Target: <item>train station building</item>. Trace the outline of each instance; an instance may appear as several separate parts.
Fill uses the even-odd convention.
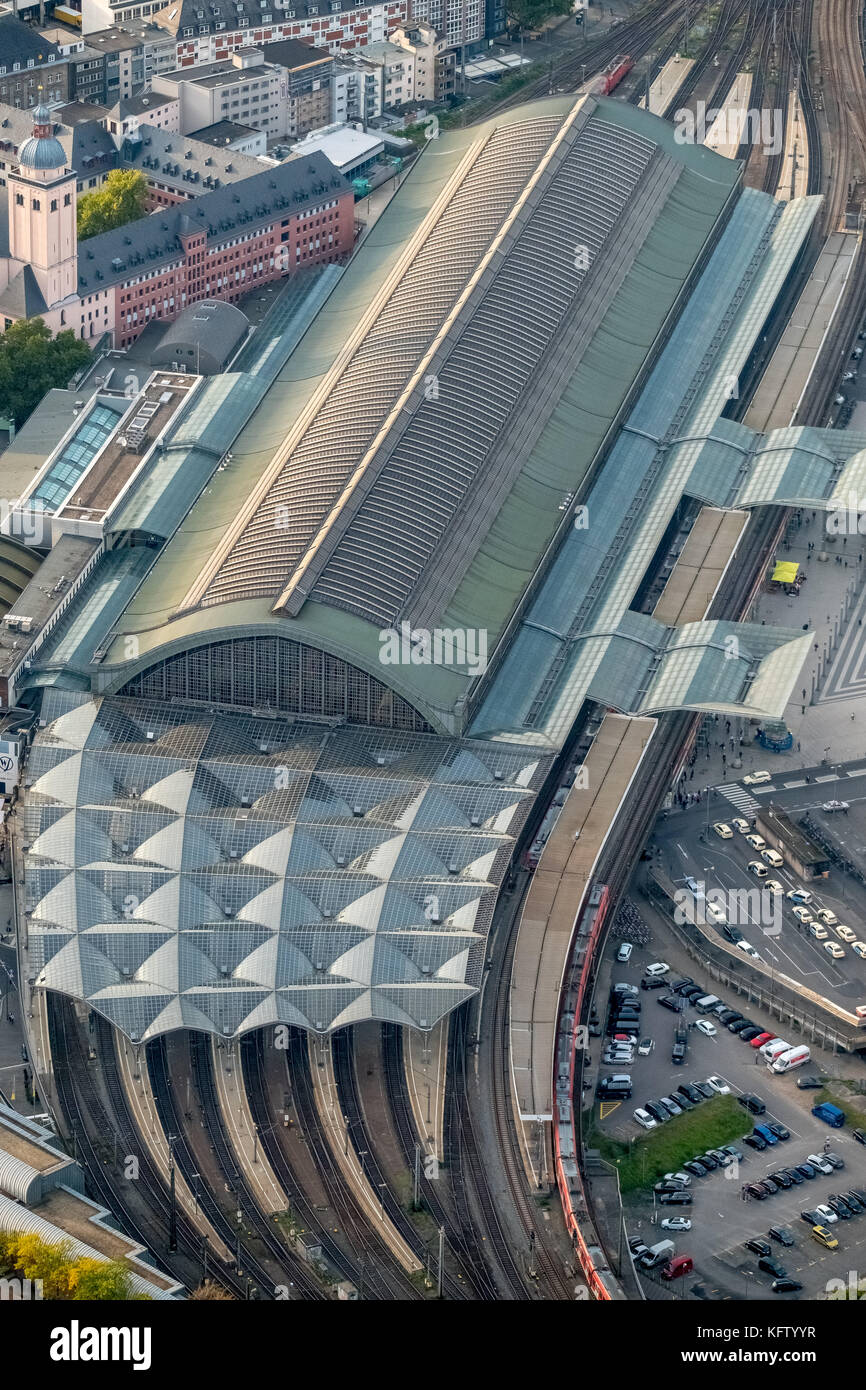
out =
[[[722,416],[732,389],[807,237],[819,200],[779,203],[742,185],[740,166],[702,147],[677,144],[671,126],[622,102],[557,96],[432,140],[348,265],[319,267],[280,300],[228,372],[199,383],[122,497],[106,503],[87,578],[43,641],[11,659],[14,697],[39,709],[18,822],[27,960],[37,986],[82,998],[135,1041],[184,1026],[232,1036],[276,1021],[323,1033],[370,1018],[427,1029],[481,986],[494,905],[535,813],[559,785],[564,745],[582,724],[585,756],[606,709],[640,717],[651,733],[666,710],[723,711],[779,719],[811,639],[797,631],[719,621],[706,599],[656,613],[646,594],[669,560],[671,522],[684,499],[736,517],[734,548],[757,513],[793,493],[831,498],[841,475],[862,468],[866,441],[796,429],[765,439]]]

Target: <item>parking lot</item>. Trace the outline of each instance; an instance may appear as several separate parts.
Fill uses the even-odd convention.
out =
[[[866,1187],[866,1148],[853,1138],[850,1123],[833,1130],[810,1113],[818,1092],[798,1089],[797,1078],[807,1074],[833,1075],[833,1058],[817,1049],[805,1067],[783,1076],[771,1074],[762,1056],[715,1019],[716,1035],[704,1036],[694,1025],[702,1016],[691,1004],[678,1016],[657,1003],[667,990],[641,990],[641,1035],[653,1037],[654,1046],[648,1057],[637,1056],[627,1065],[601,1063],[604,1036],[592,1040],[591,1086],[602,1076],[625,1072],[632,1076],[632,1096],[618,1105],[606,1104],[599,1129],[611,1138],[629,1144],[645,1134],[633,1118],[634,1110],[663,1096],[676,1096],[677,1086],[719,1074],[737,1097],[747,1091],[764,1100],[767,1113],[752,1117],[743,1109],[741,1135],[750,1133],[755,1123],[780,1122],[791,1135],[760,1153],[733,1139],[744,1158],[690,1182],[691,1205],[667,1207],[654,1203],[652,1177],[637,1190],[623,1194],[628,1237],[640,1236],[648,1246],[671,1236],[677,1253],[691,1255],[695,1269],[687,1276],[666,1285],[656,1273],[640,1276],[648,1298],[823,1298],[829,1280],[866,1276],[866,1212],[829,1225],[839,1247],[829,1251],[817,1243],[799,1212],[826,1202],[829,1195]],[[844,1161],[844,1170],[811,1178],[763,1200],[744,1199],[744,1185],[805,1161],[810,1153],[822,1155],[826,1145]],[[597,994],[601,1019],[611,985],[618,982],[638,985],[648,963],[666,958],[658,937],[647,948],[636,947],[627,965],[614,962],[622,937],[610,940]],[[773,1274],[759,1270],[759,1254],[746,1249],[746,1240],[764,1237],[786,1275],[802,1283],[802,1292],[773,1295]],[[687,1053],[684,1065],[673,1065],[672,1054],[676,1028],[687,1024]],[[682,1215],[693,1222],[689,1232],[670,1233],[659,1228],[662,1218]],[[788,1227],[795,1241],[786,1248],[766,1234],[774,1226]],[[666,1133],[683,1121],[676,1117],[667,1121]],[[702,984],[698,970],[690,969],[696,984]],[[764,1021],[754,1014],[756,1027]]]
[[[866,1002],[866,960],[832,926],[825,937],[815,938],[806,922],[797,921],[793,903],[783,896],[779,920],[746,905],[750,893],[753,903],[763,881],[750,872],[748,865],[761,857],[739,832],[724,840],[712,828],[718,821],[731,826],[740,813],[730,802],[715,794],[708,805],[698,806],[658,824],[653,838],[662,864],[677,885],[684,885],[689,877],[725,895],[731,904],[728,916],[765,963],[827,998],[837,999],[850,1008]],[[855,863],[866,854],[866,777],[862,773],[832,780],[818,788],[794,777],[767,787],[753,789],[755,798],[781,806],[797,822],[808,812]],[[804,883],[787,865],[767,869],[767,877],[780,883],[785,893],[804,888],[813,895],[806,910],[814,916],[819,908],[831,909],[841,925],[849,927],[858,943],[866,942],[866,887],[834,865],[828,879]],[[839,798],[840,792],[848,806],[848,814],[829,814],[820,810],[824,798]],[[826,949],[830,944],[845,953],[838,957]],[[744,905],[738,911],[736,898]]]

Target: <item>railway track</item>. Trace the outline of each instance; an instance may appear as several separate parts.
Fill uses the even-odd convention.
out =
[[[388,1183],[378,1157],[375,1139],[368,1126],[360,1096],[354,1062],[353,1036],[350,1029],[345,1029],[333,1035],[331,1040],[334,1074],[342,1110],[348,1121],[351,1140],[371,1189],[379,1193],[382,1208],[393,1226],[416,1256],[423,1262],[427,1257],[427,1248]],[[443,1270],[442,1286],[445,1297],[454,1300],[464,1300],[470,1296],[470,1290],[448,1271]]]
[[[495,1301],[499,1295],[496,1283],[487,1267],[478,1244],[477,1232],[472,1224],[458,1219],[440,1198],[436,1189],[442,1185],[425,1177],[422,1163],[419,1187],[421,1197],[437,1227],[444,1228],[451,1251],[459,1264],[468,1284],[480,1298]],[[395,1025],[385,1024],[382,1028],[382,1053],[388,1096],[396,1133],[404,1159],[410,1172],[414,1169],[416,1146],[418,1138],[406,1085],[402,1030]]]
[[[164,1269],[189,1289],[196,1287],[201,1259],[201,1240],[191,1223],[180,1214],[177,1221],[178,1253],[168,1252],[169,1195],[131,1121],[126,1129],[121,1112],[112,1118],[100,1099],[90,1075],[72,1005],[66,997],[49,992],[46,997],[49,1037],[60,1109],[72,1138],[76,1155],[83,1165],[92,1191],[128,1234],[156,1256]],[[91,1135],[95,1134],[105,1139],[114,1132],[127,1141],[128,1148],[139,1160],[139,1178],[134,1190],[147,1210],[133,1214],[128,1201],[130,1184],[119,1184]],[[236,1294],[241,1293],[239,1283],[214,1255],[208,1266],[216,1281]]]
[[[360,1299],[371,1293],[382,1300],[421,1300],[423,1296],[368,1220],[345,1181],[331,1151],[316,1105],[310,1073],[306,1035],[301,1029],[292,1029],[285,1057],[290,1093],[298,1124],[307,1141],[310,1152],[332,1207],[342,1220],[344,1231],[356,1252],[360,1268],[358,1287]],[[264,1075],[265,1061],[264,1045],[261,1035],[256,1034],[259,1074]]]
[[[240,1228],[232,1225],[204,1181],[195,1188],[199,1174],[197,1161],[191,1148],[175,1104],[172,1086],[169,1077],[165,1036],[162,1035],[147,1045],[146,1057],[151,1087],[160,1121],[166,1136],[172,1136],[171,1142],[174,1159],[190,1189],[197,1192],[200,1205],[211,1225],[230,1249],[237,1248]],[[248,1279],[241,1271],[248,1271],[261,1293],[268,1299],[277,1299],[281,1291],[273,1278],[243,1243],[240,1252],[240,1266],[234,1270],[241,1297],[246,1297],[249,1288]]]
[[[238,1198],[238,1205],[244,1212],[270,1255],[291,1277],[291,1282],[307,1300],[320,1300],[326,1297],[322,1286],[301,1258],[288,1248],[286,1242],[275,1234],[274,1224],[260,1208],[256,1195],[246,1177],[243,1167],[225,1136],[216,1089],[209,1039],[200,1033],[189,1033],[190,1064],[202,1107],[204,1123],[219,1166]]]

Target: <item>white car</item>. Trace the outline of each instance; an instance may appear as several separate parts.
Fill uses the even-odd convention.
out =
[[[668,1181],[675,1180],[682,1184],[682,1186],[686,1187],[690,1186],[692,1180],[690,1175],[684,1171],[678,1170],[679,1171],[665,1173],[663,1180]]]
[[[604,1052],[603,1057],[604,1064],[609,1065],[619,1065],[631,1063],[634,1059],[634,1053],[632,1049],[628,1048],[621,1049],[609,1049]]]
[[[731,826],[723,822],[718,822],[713,825],[714,832],[720,837],[725,840],[733,838],[733,832]]]
[[[786,896],[789,901],[796,904],[803,905],[811,903],[813,898],[812,893],[805,889],[797,888],[787,892]]]
[[[846,953],[836,942],[830,941],[824,942],[824,950],[835,960],[844,958]]]
[[[662,1220],[659,1227],[663,1230],[675,1232],[685,1232],[690,1230],[692,1225],[691,1220],[685,1217],[669,1217]]]
[[[782,883],[774,879],[767,879],[763,885],[763,890],[775,895],[781,895],[785,892]]]
[[[658,1121],[653,1118],[647,1111],[642,1108],[638,1108],[633,1112],[633,1116],[639,1125],[648,1130],[658,1127]]]
[[[794,915],[801,923],[805,924],[810,923],[813,919],[812,913],[805,906],[795,905],[792,910]]]
[[[717,1075],[707,1077],[707,1084],[719,1095],[725,1095],[730,1094],[731,1088],[723,1078]]]
[[[847,944],[854,944],[856,940],[856,933],[849,927],[843,924],[836,924],[834,928],[836,935]]]
[[[839,800],[832,800],[822,804],[822,811],[829,812],[846,811],[850,808],[847,802]]]
[[[822,908],[815,911],[815,918],[823,924],[829,926],[835,926],[838,921],[837,915],[831,910],[826,908]]]
[[[828,929],[819,923],[811,921],[808,924],[810,934],[814,938],[821,941],[827,941],[829,934]]]
[[[657,962],[647,966],[644,973],[648,978],[654,978],[669,973],[670,968],[668,964],[663,962]]]
[[[759,954],[751,944],[744,939],[742,939],[736,943],[737,948],[752,959],[760,960],[761,958]]]
[[[717,1032],[716,1028],[708,1019],[702,1018],[695,1025],[698,1031],[702,1032],[705,1036],[710,1037],[716,1036]]]
[[[762,851],[766,849],[766,841],[762,836],[753,832],[745,836],[745,841],[757,851]]]
[[[860,941],[856,941],[852,943],[852,950],[860,959],[866,959],[866,942]]]
[[[808,1154],[806,1160],[824,1174],[831,1174],[834,1170],[833,1165],[829,1164],[823,1155],[813,1154]]]
[[[759,879],[766,878],[768,874],[768,869],[764,864],[757,860],[753,860],[748,863],[747,867],[750,872]]]
[[[838,1215],[832,1208],[825,1204],[818,1204],[815,1209],[822,1217],[825,1223],[832,1224],[838,1221]]]
[[[640,1039],[637,1051],[639,1056],[649,1056],[654,1047],[654,1039],[647,1037],[645,1037]]]
[[[761,851],[762,860],[771,867],[778,869],[782,867],[784,862],[782,856],[775,850],[771,848],[766,848]]]
[[[732,818],[731,824],[737,832],[744,835],[748,833],[750,829],[750,824],[748,820],[740,817]]]
[[[743,785],[748,786],[764,785],[771,781],[771,776],[769,772],[765,770],[760,770],[747,775],[742,778]]]

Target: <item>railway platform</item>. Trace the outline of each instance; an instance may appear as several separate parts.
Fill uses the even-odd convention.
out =
[[[170,1180],[170,1169],[168,1143],[159,1118],[149,1079],[148,1070],[142,1057],[136,1058],[133,1046],[127,1039],[118,1035],[115,1050],[119,1077],[129,1109],[141,1140],[146,1146],[155,1167],[168,1187]],[[211,1251],[227,1264],[231,1263],[233,1255],[202,1212],[199,1202],[176,1164],[175,1169],[175,1190],[178,1207],[207,1239]]]
[[[554,1106],[553,1085],[559,1006],[575,926],[601,852],[656,727],[656,720],[607,714],[548,839],[524,901],[513,962],[510,1009],[511,1073],[524,1163],[533,1191],[551,1181],[550,1130]]]
[[[650,86],[649,97],[649,109],[652,114],[663,116],[665,111],[673,100],[694,65],[694,60],[674,57],[666,63]],[[647,109],[646,93],[638,104],[643,109]]]
[[[385,1243],[406,1271],[411,1274],[421,1273],[422,1265],[388,1217],[380,1194],[372,1188],[357,1154],[350,1141],[349,1128],[341,1108],[334,1070],[330,1039],[320,1039],[311,1034],[308,1039],[311,1075],[315,1102],[330,1149],[344,1180],[354,1193],[361,1206]]]
[[[703,620],[708,612],[719,585],[735,553],[749,520],[747,512],[702,507],[659,597],[652,614],[658,621],[674,626]]]
[[[824,342],[838,311],[860,248],[860,239],[854,233],[834,232],[828,237],[777,346],[765,368],[744,420],[746,425],[762,433],[796,423],[797,410],[812,376]]]
[[[444,1151],[444,1131],[445,1097],[447,1078],[448,1028],[446,1020],[441,1020],[429,1033],[423,1034],[411,1029],[405,1029],[403,1052],[408,1093],[417,1132],[426,1145],[425,1153],[441,1161]]]
[[[211,1037],[213,1072],[222,1125],[237,1158],[262,1210],[271,1215],[285,1212],[290,1205],[263,1150],[258,1130],[253,1121],[243,1080],[239,1040],[220,1045]]]

